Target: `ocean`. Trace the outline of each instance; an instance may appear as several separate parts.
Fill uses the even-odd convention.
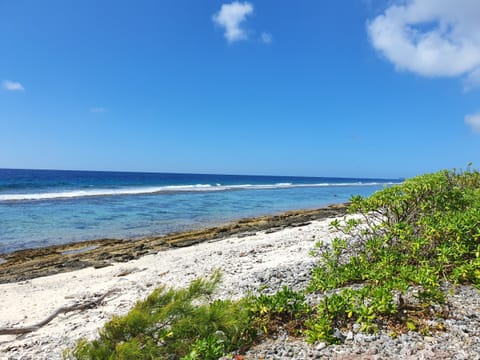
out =
[[[132,239],[217,225],[236,219],[277,213],[289,210],[318,208],[329,204],[345,202],[353,195],[367,196],[382,188],[399,181],[387,179],[269,176],[186,174],[122,172],[34,170],[0,169],[0,255],[18,250],[79,241],[106,238]]]

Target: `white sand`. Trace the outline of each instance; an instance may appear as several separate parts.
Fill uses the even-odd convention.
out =
[[[99,328],[115,314],[125,314],[138,300],[143,298],[159,285],[182,287],[198,276],[208,276],[216,269],[222,269],[223,280],[218,293],[223,297],[240,297],[246,286],[255,289],[255,275],[276,267],[311,263],[313,259],[309,256],[309,252],[313,247],[316,240],[328,241],[335,236],[329,229],[330,219],[326,219],[298,228],[288,228],[271,234],[259,233],[255,235],[241,238],[235,237],[162,252],[125,263],[118,263],[102,269],[91,268],[14,283],[0,285],[0,327],[18,327],[32,325],[44,319],[60,307],[71,305],[83,300],[94,299],[95,294],[103,294],[111,290],[115,291],[98,306],[92,309],[61,314],[44,327],[32,333],[20,336],[0,336],[0,359],[60,359],[64,348],[73,346],[78,339],[84,337],[91,339],[95,337]]]

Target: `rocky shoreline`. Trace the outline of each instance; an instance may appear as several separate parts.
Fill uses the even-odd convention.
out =
[[[114,255],[108,262],[108,266],[87,266],[78,270],[57,265],[63,261],[74,259],[90,264],[92,253],[102,254],[97,248],[82,252],[74,252],[98,244],[84,243],[55,248],[35,250],[36,258],[30,252],[16,253],[6,257],[7,262],[2,265],[3,282],[0,286],[0,328],[12,328],[27,327],[42,321],[60,308],[90,301],[108,294],[97,306],[80,311],[73,311],[60,315],[36,331],[23,335],[0,335],[0,358],[15,359],[61,359],[63,350],[74,345],[79,338],[93,339],[100,327],[114,315],[122,315],[129,311],[136,301],[145,297],[157,286],[178,287],[187,286],[193,279],[210,275],[216,270],[220,270],[224,276],[217,296],[225,298],[238,298],[250,291],[257,291],[260,285],[271,280],[271,291],[281,286],[287,269],[292,269],[299,282],[302,277],[296,269],[305,267],[307,262],[313,267],[314,260],[309,254],[317,238],[330,239],[329,225],[333,216],[345,213],[345,205],[316,210],[296,211],[275,216],[245,219],[226,226],[167,237],[172,243],[165,245],[165,238],[159,242],[164,246],[131,260],[117,262]],[[120,254],[129,254],[139,243],[130,241],[106,246]],[[144,239],[152,249],[157,239]],[[302,274],[304,280],[309,276],[306,269]],[[28,273],[22,273],[22,260]]]
[[[285,223],[283,216],[244,220],[228,226],[226,231],[210,230],[210,234],[218,234],[207,239],[197,234],[184,242],[170,244],[167,251],[158,251],[122,263],[109,258],[111,265],[97,268],[91,266],[75,271],[63,271],[53,275],[0,284],[0,327],[16,327],[29,325],[44,318],[58,307],[107,295],[96,307],[82,311],[76,311],[59,316],[37,331],[21,336],[0,336],[0,359],[61,359],[63,349],[73,346],[79,338],[94,339],[99,328],[114,315],[123,315],[140,299],[145,298],[156,286],[183,287],[198,276],[208,276],[218,268],[224,276],[217,295],[222,298],[236,298],[259,291],[273,293],[286,285],[298,291],[307,287],[316,260],[309,253],[318,239],[328,243],[337,235],[330,227],[331,218],[315,219],[319,212],[294,212]],[[442,330],[425,336],[413,331],[395,336],[382,331],[372,335],[361,333],[355,327],[349,330],[339,329],[337,335],[343,339],[343,344],[328,346],[324,343],[308,344],[281,331],[242,353],[242,359],[407,359],[480,359],[480,296],[478,290],[470,286],[455,286],[445,283],[445,290],[448,294],[448,317],[442,322]],[[79,256],[81,261],[89,262],[88,252],[63,255]],[[309,301],[316,302],[322,294],[309,294]],[[228,236],[218,235],[238,229],[238,225],[242,230]],[[345,209],[334,209],[338,217]],[[129,244],[131,250],[137,245]],[[195,242],[190,247],[187,241]],[[30,272],[36,276],[41,272]],[[251,224],[244,227],[240,224]]]
[[[189,246],[203,242],[224,238],[240,234],[247,236],[260,231],[274,232],[290,227],[300,226],[311,221],[342,215],[346,212],[346,204],[335,204],[326,207],[312,210],[304,210],[290,211],[277,215],[247,218],[232,222],[225,225],[192,231],[170,234],[165,236],[151,237],[134,240],[101,239],[51,246],[43,248],[22,250],[7,254],[0,254],[0,284],[17,281],[22,281],[38,277],[51,275],[90,267],[101,268],[116,263],[122,263],[137,259],[148,254],[153,254],[173,248]]]

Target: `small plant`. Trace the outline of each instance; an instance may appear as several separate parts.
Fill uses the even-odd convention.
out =
[[[187,289],[172,289],[158,288],[143,301],[139,301],[126,316],[116,316],[101,329],[99,339],[89,342],[80,339],[75,348],[66,352],[65,359],[179,359],[183,357],[187,359],[213,359],[251,342],[256,334],[251,327],[251,322],[245,300],[236,301],[222,300],[212,301],[211,297],[220,279],[220,275],[217,271],[209,280],[201,279],[194,280]]]
[[[262,294],[258,296],[249,298],[249,304],[250,314],[256,327],[265,334],[269,334],[276,331],[281,326],[286,326],[288,330],[294,332],[303,326],[305,318],[309,311],[305,297],[302,293],[295,292],[285,285],[282,290],[272,295],[268,295]]]
[[[199,339],[193,344],[192,349],[189,354],[181,358],[181,360],[216,360],[225,354],[225,347],[224,340],[218,336],[212,336],[212,335],[205,338]]]

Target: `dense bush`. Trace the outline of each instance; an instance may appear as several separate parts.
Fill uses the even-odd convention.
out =
[[[441,287],[442,282],[469,283],[480,287],[480,173],[469,170],[465,172],[445,171],[419,176],[378,192],[368,198],[354,197],[349,210],[352,214],[361,214],[346,221],[336,221],[331,224],[349,238],[348,244],[344,238],[337,238],[328,246],[318,242],[316,253],[320,258],[318,266],[314,269],[309,291],[334,292],[325,296],[317,308],[316,317],[308,321],[307,339],[312,342],[319,340],[330,342],[340,341],[334,334],[334,328],[350,328],[355,322],[360,324],[363,331],[374,332],[380,327],[388,327],[396,331],[416,329],[426,333],[432,331],[422,319],[436,315],[433,309],[438,309],[446,297]]]

